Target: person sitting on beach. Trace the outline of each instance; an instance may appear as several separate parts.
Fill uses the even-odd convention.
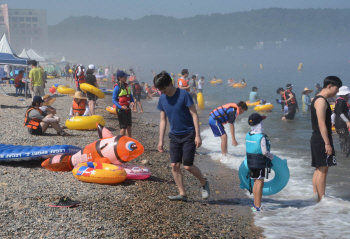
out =
[[[202,187],[201,188],[202,198],[207,199],[210,194],[208,181],[203,176],[199,168],[194,165],[195,150],[201,146],[202,142],[200,135],[199,122],[198,115],[193,100],[189,93],[185,90],[173,87],[171,76],[164,71],[157,75],[156,75],[153,81],[156,88],[160,90],[162,94],[159,99],[157,108],[160,112],[159,137],[158,151],[162,153],[164,152],[164,137],[168,119],[170,126],[170,131],[169,135],[170,141],[170,154],[173,177],[180,193],[175,196],[168,196],[169,200],[176,201],[187,201],[187,196],[183,180],[183,176],[181,170],[181,164],[183,163],[185,169],[196,177],[200,182]]]
[[[229,123],[230,127],[230,130],[232,138],[232,145],[237,146],[238,144],[235,138],[235,130],[234,123],[237,117],[247,111],[248,107],[246,103],[242,101],[236,104],[234,103],[229,103],[221,106],[215,109],[210,113],[209,120],[209,124],[215,137],[221,137],[221,147],[222,155],[227,155],[227,135],[223,126],[224,124]]]
[[[336,131],[339,136],[339,140],[341,151],[341,155],[345,157],[349,157],[350,151],[350,137],[349,133],[350,123],[349,110],[350,104],[348,103],[350,91],[348,87],[347,86],[343,86],[339,89],[338,96],[334,109],[334,124]]]
[[[309,94],[313,92],[313,90],[311,90],[306,87],[302,93],[303,97],[302,95],[303,107],[303,111],[306,112],[310,111],[311,101]]]
[[[112,99],[113,103],[117,108],[118,118],[120,129],[120,135],[126,135],[126,132],[128,137],[131,137],[131,126],[132,128],[131,110],[134,105],[134,101],[132,93],[130,88],[126,82],[129,75],[127,74],[123,71],[118,71],[117,74],[117,79],[119,83],[114,89]]]
[[[76,116],[88,116],[89,114],[89,105],[87,101],[88,98],[84,96],[82,92],[80,91],[76,91],[74,95],[70,95],[75,99],[73,99],[72,106],[70,109],[69,117]]]
[[[250,169],[250,178],[254,180],[253,193],[254,203],[252,209],[254,211],[261,211],[262,189],[263,191],[264,182],[266,167],[266,160],[273,160],[274,155],[270,153],[270,142],[266,134],[263,133],[263,120],[266,119],[266,116],[262,116],[257,113],[252,113],[248,119],[248,123],[251,127],[251,131],[246,135],[246,152],[248,168]]]
[[[22,71],[21,69],[18,74],[15,78],[14,81],[16,89],[17,88],[25,88],[25,83],[23,82],[22,81],[24,73],[23,69]]]
[[[156,97],[159,96],[158,92],[153,89],[150,85],[146,83],[145,85],[145,89],[147,93],[151,100],[152,99],[154,98],[152,97]]]
[[[254,86],[253,88],[252,86],[252,91],[250,92],[249,101],[251,103],[252,103],[256,102],[260,100],[259,96],[257,92],[258,88]]]
[[[338,93],[339,89],[342,85],[342,81],[336,76],[329,76],[324,79],[322,91],[316,96],[314,98],[311,105],[311,120],[313,132],[310,140],[311,144],[311,149],[312,161],[311,166],[315,168],[314,174],[312,180],[314,194],[318,194],[318,202],[322,199],[325,194],[326,184],[326,179],[329,167],[332,166],[337,165],[335,153],[333,144],[332,135],[331,108],[326,98],[333,97]]]
[[[95,66],[92,64],[91,63],[88,67],[87,73],[86,76],[86,83],[91,85],[97,88],[99,88],[95,75],[93,74],[95,71]],[[95,115],[95,108],[98,97],[94,94],[90,92],[87,92],[86,94],[89,101],[88,103],[89,107],[89,112],[90,116]]]
[[[24,124],[28,128],[28,132],[33,135],[42,135],[46,132],[47,128],[51,125],[57,132],[57,135],[62,136],[67,136],[68,134],[63,130],[59,124],[59,118],[54,116],[51,114],[47,114],[41,110],[40,111],[40,107],[43,105],[44,101],[41,97],[42,96],[34,96],[33,99],[32,104],[28,109],[25,115]]]

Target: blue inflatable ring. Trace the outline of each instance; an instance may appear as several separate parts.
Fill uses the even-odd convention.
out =
[[[267,182],[264,183],[263,191],[263,195],[266,196],[272,195],[277,193],[281,191],[287,184],[289,180],[290,176],[290,172],[287,164],[287,160],[285,159],[283,160],[276,156],[273,157],[272,164],[273,164],[272,169],[275,173],[275,177],[271,180]],[[241,182],[240,187],[240,188],[249,190],[249,180],[247,179],[247,175],[250,170],[248,167],[247,163],[247,159],[245,157],[245,159],[240,166],[239,171],[239,177]],[[254,179],[251,179],[251,184],[253,188],[254,183]]]

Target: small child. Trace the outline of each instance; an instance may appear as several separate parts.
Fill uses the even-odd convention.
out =
[[[248,123],[251,127],[251,132],[247,133],[246,138],[246,150],[247,160],[248,166],[251,172],[250,178],[254,180],[253,193],[254,200],[254,204],[252,208],[253,211],[261,211],[261,206],[262,192],[264,184],[265,173],[266,169],[266,165],[269,165],[271,160],[273,159],[274,155],[270,153],[270,142],[266,134],[263,133],[263,120],[267,117],[261,115],[257,113],[252,113],[248,119]]]
[[[76,95],[70,96],[74,98],[72,104],[69,115],[70,117],[75,116],[88,116],[89,114],[89,107],[87,101],[87,97],[84,97],[83,93],[80,91],[76,91],[75,94]]]

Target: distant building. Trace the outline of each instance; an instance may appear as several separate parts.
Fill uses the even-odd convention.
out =
[[[47,14],[46,10],[40,9],[9,9],[6,3],[5,4],[0,5],[0,34],[6,33],[11,46],[15,52],[19,54],[22,50],[24,48],[28,49],[32,48],[41,51],[47,50],[48,46],[48,35]]]

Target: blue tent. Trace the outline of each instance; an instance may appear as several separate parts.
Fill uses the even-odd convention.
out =
[[[0,42],[0,65],[25,65],[25,67],[28,63],[27,60],[19,57],[14,53],[9,44],[5,34],[4,34]]]

